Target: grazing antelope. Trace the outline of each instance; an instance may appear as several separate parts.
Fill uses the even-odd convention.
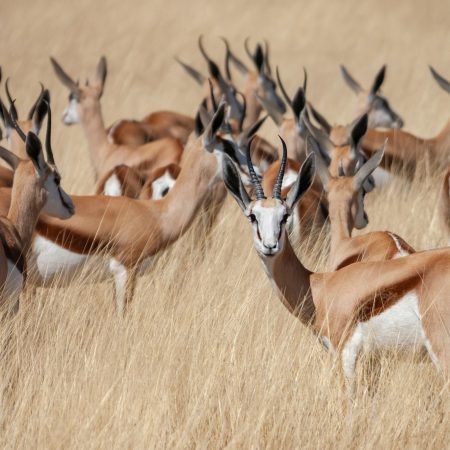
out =
[[[418,253],[401,258],[385,261],[353,263],[332,273],[314,273],[307,269],[297,257],[288,239],[285,225],[295,205],[310,186],[314,178],[314,157],[310,154],[305,161],[295,182],[285,198],[281,198],[281,189],[285,165],[281,164],[278,181],[270,199],[266,198],[260,182],[252,169],[251,159],[249,154],[249,167],[257,198],[252,200],[246,190],[233,162],[227,157],[224,161],[224,179],[226,186],[251,223],[255,248],[280,299],[287,309],[320,336],[322,343],[339,356],[350,393],[353,392],[356,360],[360,352],[381,348],[425,346],[434,362],[441,367],[446,375],[450,375],[450,302],[450,248]],[[287,152],[283,141],[283,162]]]
[[[245,40],[245,49],[254,66],[254,70],[249,69],[231,50],[228,41],[222,37],[226,47],[225,69],[228,80],[232,82],[232,77],[230,67],[230,62],[234,65],[241,74],[245,76],[245,84],[243,92],[247,107],[247,115],[244,122],[248,126],[257,121],[263,109],[261,103],[262,101],[267,109],[281,115],[286,112],[285,104],[276,91],[277,86],[272,77],[269,59],[269,47],[267,41],[265,44],[265,52],[259,42],[252,54],[248,46],[248,39]]]
[[[166,138],[140,146],[124,145],[118,145],[110,143],[105,130],[101,108],[100,99],[102,95],[107,72],[106,60],[103,56],[98,63],[96,80],[93,85],[80,86],[72,80],[55,60],[51,58],[52,65],[59,80],[70,90],[69,103],[63,115],[63,122],[68,125],[80,122],[87,140],[92,164],[96,179],[102,178],[108,171],[121,164],[126,164],[131,167],[141,166],[145,164],[147,170],[167,165],[173,163],[178,164],[181,158],[183,147],[177,139],[171,138]]]
[[[368,218],[364,208],[364,200],[365,192],[363,185],[379,165],[383,157],[384,148],[379,149],[365,164],[357,166],[353,175],[346,175],[342,165],[339,166],[338,176],[331,175],[316,142],[311,137],[307,142],[316,157],[317,172],[321,180],[327,197],[331,237],[329,261],[330,260],[332,271],[358,261],[378,261],[392,259],[408,255],[415,252],[405,241],[394,233],[383,231],[370,232],[356,237],[351,236],[353,228],[362,229],[368,225]]]
[[[165,197],[159,200],[136,200],[125,197],[89,196],[72,196],[77,213],[71,218],[64,221],[41,215],[36,227],[36,233],[33,239],[31,257],[35,267],[38,283],[43,285],[47,284],[68,282],[76,269],[82,267],[89,256],[100,253],[109,259],[109,270],[114,278],[116,291],[115,295],[118,313],[124,314],[133,296],[137,273],[145,260],[149,260],[159,252],[175,241],[184,233],[195,218],[205,199],[221,179],[221,164],[223,153],[220,149],[222,144],[216,136],[225,116],[225,104],[222,103],[202,135],[190,141],[185,150],[185,160],[174,187]],[[2,190],[0,200],[1,210],[8,209],[9,195]]]
[[[2,287],[1,302],[10,301],[14,311],[18,308],[19,295],[25,283],[27,272],[27,265],[26,256],[31,244],[34,230],[41,212],[50,216],[64,220],[70,218],[74,213],[74,206],[71,199],[64,191],[60,185],[61,178],[55,164],[50,144],[50,124],[48,124],[46,146],[47,162],[44,157],[41,144],[36,134],[30,130],[27,134],[25,148],[28,159],[23,159],[4,148],[0,146],[0,157],[14,169],[14,179],[10,197],[8,213],[6,217],[0,217],[0,251],[2,255],[0,263],[0,285]]]

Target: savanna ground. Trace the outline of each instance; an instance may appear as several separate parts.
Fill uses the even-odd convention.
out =
[[[95,282],[101,271],[100,261],[90,266],[70,288],[38,289],[36,296],[22,303],[18,316],[1,326],[2,343],[13,333],[0,362],[0,388],[12,379],[16,380],[2,407],[0,445],[7,448],[447,448],[450,441],[450,401],[447,387],[427,358],[390,354],[377,356],[359,365],[359,390],[351,418],[345,409],[345,398],[331,360],[309,332],[284,309],[274,294],[251,245],[250,230],[234,201],[228,200],[209,239],[199,223],[160,257],[140,281],[130,315],[123,321],[115,316],[111,282]],[[406,129],[423,136],[434,136],[449,117],[450,98],[433,81],[426,66],[430,63],[450,78],[450,43],[448,32],[450,5],[447,1],[306,2],[240,1],[217,2],[119,1],[1,1],[0,62],[17,98],[18,111],[26,111],[37,94],[39,80],[51,89],[54,115],[60,116],[68,95],[53,73],[47,57],[54,55],[74,78],[92,75],[100,54],[107,55],[109,72],[102,104],[107,124],[120,117],[140,117],[153,110],[172,109],[193,114],[200,99],[200,91],[173,61],[174,54],[200,68],[205,68],[195,43],[202,32],[208,49],[220,61],[224,52],[218,36],[227,36],[236,52],[245,58],[242,43],[246,36],[270,39],[273,65],[279,65],[291,93],[302,80],[302,67],[309,69],[308,97],[333,121],[344,124],[354,116],[355,99],[339,77],[338,64],[344,62],[360,82],[367,85],[384,62],[389,65],[384,89],[395,109],[405,118]],[[398,233],[419,250],[445,244],[435,209],[440,174],[425,168],[419,180],[410,185],[398,180],[388,188],[366,196],[371,230],[388,229]],[[93,191],[93,178],[83,134],[78,126],[68,128],[54,119],[54,148],[67,191],[86,194]],[[326,268],[327,241],[325,232],[312,253],[301,252],[310,268]],[[275,142],[275,127],[266,124],[263,133]]]

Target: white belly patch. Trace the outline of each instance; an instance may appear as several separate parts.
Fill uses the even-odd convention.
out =
[[[361,330],[363,334],[363,341],[364,349],[367,350],[375,348],[379,349],[386,348],[405,348],[419,346],[424,344],[419,312],[417,295],[414,291],[408,293],[399,301],[385,311],[366,322],[361,322]]]
[[[81,269],[88,259],[90,255],[83,255],[67,250],[51,241],[37,235],[33,240],[32,249],[32,255],[30,259],[30,269],[36,271],[38,276],[43,284],[47,284],[57,279],[58,285],[63,285],[68,282],[79,269]]]

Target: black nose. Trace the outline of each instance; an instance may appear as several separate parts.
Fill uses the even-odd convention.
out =
[[[275,244],[271,246],[269,245],[263,244],[265,248],[270,249],[268,250],[272,250],[276,248],[277,244],[275,242]]]

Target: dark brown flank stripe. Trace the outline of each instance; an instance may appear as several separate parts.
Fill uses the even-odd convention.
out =
[[[45,238],[66,249],[79,254],[90,254],[104,250],[109,246],[105,244],[99,239],[91,238],[86,236],[81,233],[74,233],[73,231],[69,231],[65,229],[63,224],[44,223],[43,221],[39,220],[36,227],[36,231],[41,237]]]

